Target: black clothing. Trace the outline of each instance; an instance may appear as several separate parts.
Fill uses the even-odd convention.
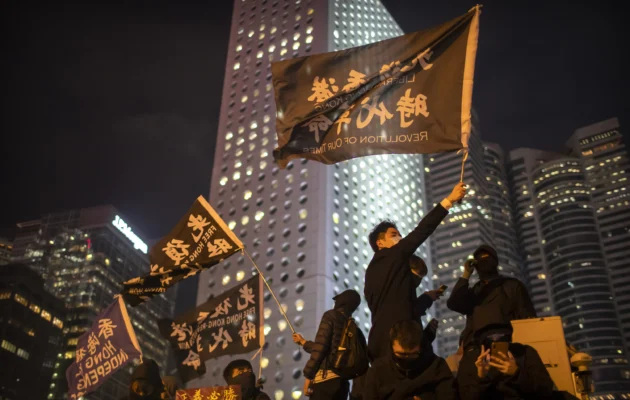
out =
[[[479,281],[470,289],[468,279],[460,278],[453,289],[446,305],[451,310],[466,315],[466,326],[462,335],[464,348],[475,341],[480,333],[489,326],[511,324],[509,321],[536,317],[536,312],[525,286],[518,279],[506,277],[498,277],[487,282]]]
[[[356,290],[349,289],[332,298],[335,302],[334,309],[339,311],[346,315],[351,316],[354,312],[359,306],[361,302],[361,298],[358,292],[354,291]]]
[[[413,305],[413,320],[419,321],[422,316],[426,315],[426,311],[433,305],[433,301],[429,295],[425,293],[415,298]]]
[[[328,310],[323,315],[314,341],[307,341],[303,347],[306,352],[312,354],[303,371],[305,377],[312,380],[316,375],[319,369],[329,369],[332,362],[331,354],[339,345],[348,318],[342,313],[336,310]]]
[[[554,384],[546,368],[536,350],[530,346],[516,343],[510,343],[509,349],[516,361],[518,368],[515,376],[505,376],[493,367],[485,378],[479,378],[475,363],[480,354],[480,348],[476,346],[470,346],[463,356],[459,366],[457,381],[460,399],[465,400],[542,400],[552,398]]]
[[[154,360],[146,358],[143,363],[137,366],[132,375],[129,394],[128,400],[159,400],[164,389],[164,388],[160,375],[158,364]],[[135,393],[132,389],[133,383],[138,380],[143,380],[151,384],[153,388],[153,392],[146,395],[140,395]]]
[[[417,249],[434,231],[448,213],[446,209],[438,204],[433,210],[426,215],[414,230],[392,247],[379,250],[375,253],[366,271],[365,278],[364,294],[372,315],[372,327],[369,334],[368,343],[368,351],[371,359],[374,360],[384,354],[389,346],[389,331],[395,322],[414,318],[414,304],[416,297],[413,275],[410,269],[409,259]]]
[[[308,398],[311,400],[347,400],[349,391],[349,381],[341,378],[333,379],[311,385],[313,389],[312,395]]]
[[[424,346],[421,366],[414,372],[403,370],[399,367],[391,356],[384,356],[375,361],[368,371],[363,396],[363,400],[411,400],[414,396],[418,396],[423,400],[455,400],[455,392],[453,375],[445,361],[433,353],[430,347]]]

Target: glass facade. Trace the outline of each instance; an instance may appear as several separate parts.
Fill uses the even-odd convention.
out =
[[[379,1],[371,0],[309,0],[235,1],[210,195],[211,203],[240,238],[271,284],[294,327],[308,338],[314,338],[322,313],[333,306],[332,296],[348,288],[353,288],[362,294],[364,273],[373,253],[367,241],[368,232],[382,218],[395,219],[403,233],[410,232],[425,212],[423,172],[424,166],[422,156],[376,156],[329,166],[302,160],[293,160],[283,172],[275,166],[271,154],[276,145],[274,101],[269,62],[363,45],[403,34]],[[270,294],[265,292],[266,343],[262,358],[263,376],[266,380],[265,390],[275,399],[302,398],[303,368],[308,355],[291,344],[291,332]],[[235,256],[200,276],[198,303],[206,301],[210,295],[217,294],[253,273],[253,269],[243,257]],[[207,363],[207,373],[200,381],[190,382],[191,388],[223,383],[221,371],[230,359],[219,359]],[[370,313],[363,304],[355,315],[362,329],[367,333],[370,327]],[[418,254],[430,260],[429,247],[422,247]]]
[[[133,243],[112,224],[116,215],[121,215],[112,207],[97,207],[56,214],[45,215],[40,221],[37,234],[32,241],[24,246],[21,262],[27,263],[44,278],[47,290],[66,304],[67,314],[64,323],[64,347],[62,360],[63,370],[73,361],[77,340],[90,327],[95,316],[113,301],[115,295],[121,292],[123,281],[146,274],[149,270],[147,254],[135,248]],[[134,308],[127,307],[144,356],[155,360],[165,373],[168,364],[169,344],[159,333],[157,319],[172,317],[173,313],[175,289],[152,299],[144,304]],[[90,398],[106,400],[116,400],[127,394],[131,366],[116,374],[95,392]],[[25,233],[31,237],[31,228]]]
[[[584,169],[586,182],[588,183],[606,260],[608,270],[624,336],[626,353],[630,352],[630,245],[630,176],[630,160],[623,138],[618,119],[612,118],[577,130],[567,143],[573,155],[579,158]]]

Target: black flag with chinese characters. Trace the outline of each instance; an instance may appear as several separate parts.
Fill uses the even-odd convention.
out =
[[[243,282],[192,310],[178,317],[174,320],[165,319],[158,322],[161,334],[170,341],[174,351],[180,376],[185,383],[206,373],[204,361],[226,355],[233,355],[246,353],[259,349],[264,345],[263,318],[263,298],[262,277],[258,275]]]
[[[150,249],[149,253],[150,263],[150,271],[148,275],[131,279],[123,283],[123,295],[127,303],[132,306],[136,306],[154,295],[165,292],[170,287],[182,280],[195,275],[204,269],[215,265],[243,248],[240,241],[203,197],[199,196],[187,213],[170,233]]]
[[[304,158],[331,164],[367,155],[432,153],[467,149],[471,126],[471,101],[478,33],[479,6],[472,9],[466,14],[436,27],[371,44],[344,50],[275,62],[271,65],[277,112],[276,126],[278,138],[278,148],[274,150],[274,158],[282,169],[293,158]]]

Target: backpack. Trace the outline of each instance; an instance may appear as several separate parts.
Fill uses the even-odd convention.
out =
[[[366,341],[364,336],[356,324],[353,318],[348,318],[341,339],[340,343],[333,355],[331,369],[343,379],[353,379],[365,374],[369,368],[369,364]]]

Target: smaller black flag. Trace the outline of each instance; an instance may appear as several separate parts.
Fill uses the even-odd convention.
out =
[[[190,311],[172,320],[165,319],[158,322],[161,334],[170,341],[174,351],[180,376],[185,383],[206,373],[204,361],[226,355],[233,355],[247,353],[258,349],[264,345],[263,318],[262,308],[263,304],[262,276],[257,275]]]
[[[178,282],[218,263],[242,249],[243,245],[203,197],[199,196],[186,214],[169,234],[150,249],[149,256],[151,265],[149,275],[135,278],[124,282],[123,296],[129,305],[136,306],[156,294],[162,293]]]

